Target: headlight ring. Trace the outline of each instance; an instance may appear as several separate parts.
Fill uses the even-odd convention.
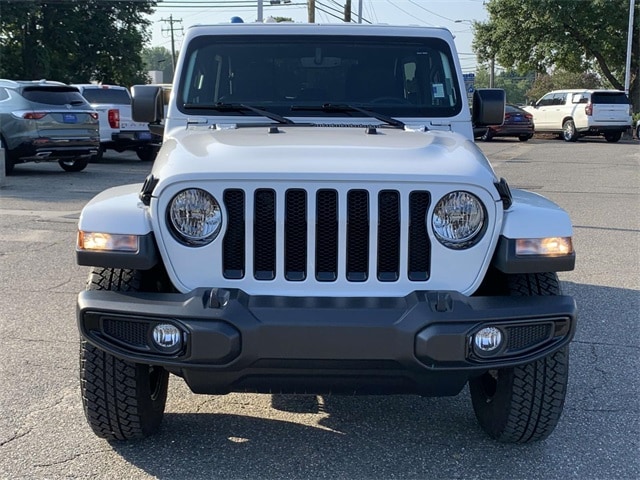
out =
[[[476,244],[482,237],[486,228],[486,210],[481,201],[472,193],[464,191],[454,191],[443,196],[436,204],[432,214],[431,224],[437,240],[446,247],[457,250],[469,248]]]
[[[181,243],[188,246],[203,246],[212,242],[219,234],[222,223],[222,213],[219,202],[207,191],[195,187],[178,192],[169,203],[169,207],[167,211],[167,221],[170,230],[174,237]]]

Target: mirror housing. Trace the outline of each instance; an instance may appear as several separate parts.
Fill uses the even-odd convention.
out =
[[[475,89],[473,97],[472,120],[474,127],[481,127],[498,125],[502,125],[504,121],[504,117],[506,100],[506,95],[504,89]]]
[[[136,85],[131,88],[132,100],[132,117],[134,121],[147,123],[151,132],[162,137],[164,129],[163,119],[166,117],[166,108],[169,103],[171,91],[171,85]]]

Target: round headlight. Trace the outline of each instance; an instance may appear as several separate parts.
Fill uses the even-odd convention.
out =
[[[170,203],[168,213],[169,221],[172,231],[180,242],[193,246],[200,246],[208,244],[215,239],[220,230],[222,222],[222,215],[220,205],[212,195],[202,189],[187,189],[176,194]]]
[[[434,209],[432,219],[432,226],[436,237],[444,246],[455,249],[469,248],[479,240],[484,229],[485,223],[485,210],[479,199],[471,193],[463,191],[455,191],[446,195],[438,201]]]

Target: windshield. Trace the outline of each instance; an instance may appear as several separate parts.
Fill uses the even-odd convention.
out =
[[[294,107],[333,104],[350,105],[396,117],[450,117],[460,112],[462,104],[451,52],[446,42],[438,39],[382,37],[329,36],[243,36],[205,36],[195,39],[189,46],[178,90],[178,108],[188,114],[229,115],[255,115],[250,110],[206,109],[207,105],[214,106],[218,103],[243,104],[261,108],[287,117],[336,116],[336,109],[302,109]],[[340,116],[363,116],[357,109],[342,109]]]
[[[121,89],[99,88],[85,88],[82,94],[91,104],[113,104],[130,105],[131,99],[127,90]]]

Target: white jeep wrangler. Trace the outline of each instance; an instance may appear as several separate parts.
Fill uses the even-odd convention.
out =
[[[164,125],[162,147],[145,183],[111,188],[90,201],[81,214],[76,252],[79,264],[92,267],[87,288],[78,297],[77,319],[81,337],[81,387],[86,418],[97,436],[119,441],[152,434],[161,425],[170,373],[183,378],[195,394],[225,394],[229,392],[457,395],[467,383],[478,422],[491,437],[504,442],[527,442],[547,438],[561,418],[568,377],[568,345],[576,329],[575,300],[561,294],[556,272],[573,269],[572,226],[567,213],[542,196],[508,188],[473,142],[472,123],[487,125],[503,122],[504,91],[481,91],[475,96],[472,120],[452,35],[446,29],[362,25],[232,24],[192,27],[186,34],[165,118],[160,86],[133,87],[134,120]]]

